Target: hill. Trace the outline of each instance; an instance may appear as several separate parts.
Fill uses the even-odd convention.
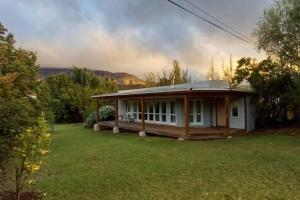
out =
[[[146,83],[144,81],[140,79],[136,76],[135,75],[124,72],[116,72],[114,73],[109,71],[99,70],[90,70],[93,71],[96,75],[104,77],[108,77],[116,79],[118,83],[118,85],[123,86],[142,86]],[[47,77],[48,76],[60,73],[63,73],[70,74],[72,70],[71,68],[63,68],[45,67],[41,67],[40,70],[40,78],[43,79]]]

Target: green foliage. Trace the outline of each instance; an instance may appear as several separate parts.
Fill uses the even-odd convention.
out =
[[[107,105],[106,106],[102,106],[99,110],[100,120],[102,121],[106,121],[113,120],[115,116],[115,110],[113,106]],[[88,117],[86,120],[86,122],[85,127],[89,128],[93,127],[93,126],[96,122],[96,113],[94,110]]]
[[[263,16],[259,22],[255,34],[258,40],[257,42],[258,48],[266,51],[270,55],[278,58],[280,63],[287,63],[292,66],[296,66],[300,67],[300,0],[276,0],[273,6],[265,10]]]
[[[16,137],[16,142],[13,148],[14,164],[16,181],[15,186],[17,198],[18,199],[20,198],[20,194],[25,187],[30,185],[33,183],[33,179],[30,179],[30,176],[34,173],[39,170],[42,163],[42,157],[48,153],[48,147],[50,143],[50,128],[47,123],[43,115],[37,119],[37,125],[29,128],[24,129],[21,134]]]
[[[88,128],[92,128],[97,121],[96,115],[96,111],[94,111],[90,113],[86,120],[85,127]]]
[[[258,97],[257,110],[256,112],[259,119],[258,122],[267,125],[276,122],[280,121],[287,120],[287,111],[295,111],[299,104],[298,97],[299,99],[299,93],[297,92],[299,89],[297,82],[299,79],[299,75],[296,71],[291,68],[283,67],[269,58],[258,63],[254,60],[250,58],[243,58],[238,61],[238,65],[235,73],[234,84],[238,85],[244,82],[248,82],[253,89],[258,93]]]
[[[39,110],[40,106],[38,101],[32,97],[36,94],[38,82],[38,77],[39,67],[36,63],[36,54],[30,51],[15,47],[15,41],[13,35],[7,31],[0,22],[0,141],[7,141],[0,144],[0,164],[9,157],[9,153],[14,141],[15,137],[28,127],[32,126],[35,122],[39,114]]]
[[[56,123],[75,122],[83,122],[84,120],[91,111],[96,109],[95,101],[91,97],[92,95],[116,92],[118,88],[116,81],[114,79],[99,77],[93,72],[89,70],[75,67],[70,75],[64,74],[59,74],[47,77],[40,86],[40,91],[38,94],[38,98],[40,98],[44,105],[49,108],[48,110],[53,113],[54,117]]]
[[[106,121],[109,120],[113,120],[115,116],[115,110],[113,106],[107,105],[108,106],[103,106],[99,109],[100,115],[100,120]]]

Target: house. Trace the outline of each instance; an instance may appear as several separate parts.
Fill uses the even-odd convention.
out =
[[[255,126],[255,112],[252,98],[255,97],[255,93],[247,90],[229,88],[228,82],[219,80],[214,80],[210,81],[205,81],[167,86],[119,91],[116,93],[92,96],[97,102],[97,122],[96,126],[113,128],[113,132],[117,132],[121,129],[139,132],[140,136],[144,136],[147,134],[152,134],[185,139],[197,139],[226,138],[237,133],[254,130]],[[115,121],[100,121],[99,110],[100,101],[108,102],[109,100],[113,100],[115,107]]]

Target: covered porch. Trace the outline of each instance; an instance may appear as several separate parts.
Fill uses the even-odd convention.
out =
[[[190,127],[189,130],[189,134],[187,137],[185,134],[185,128],[183,127],[179,127],[166,125],[154,124],[145,124],[145,131],[147,134],[151,134],[170,137],[176,138],[195,139],[223,139],[227,138],[227,135],[228,131],[226,128],[222,127],[208,127],[202,128]],[[129,131],[139,132],[141,129],[141,123],[133,122],[121,122],[121,121],[118,123],[118,127],[120,130]],[[99,125],[104,128],[108,128],[111,130],[114,126],[115,128],[115,121],[101,121],[103,122],[99,122]],[[229,130],[229,134],[231,135],[236,134],[244,130],[241,129],[237,129],[231,128]]]
[[[250,105],[250,96],[253,94],[245,91],[227,88],[220,83],[222,82],[208,81],[210,82],[184,84],[178,85],[122,91],[116,93],[93,96],[97,102],[97,122],[98,126],[103,127],[112,128],[114,133],[120,130],[138,131],[140,136],[144,136],[147,134],[152,134],[185,139],[202,139],[227,138],[239,132],[251,130],[253,126],[252,119],[249,111]],[[101,121],[99,110],[100,106],[105,104],[109,103],[115,106],[115,121]]]

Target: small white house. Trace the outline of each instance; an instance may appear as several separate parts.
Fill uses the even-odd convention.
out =
[[[117,132],[122,129],[140,132],[141,135],[150,134],[155,134],[173,137],[189,139],[225,138],[241,131],[250,131],[255,128],[254,119],[255,113],[251,98],[256,95],[252,91],[229,88],[229,84],[225,81],[216,80],[218,81],[205,81],[167,86],[139,89],[118,91],[118,93],[93,96],[97,101],[98,109],[100,100],[114,100],[116,109],[116,121],[100,122],[99,112],[97,113],[98,125],[106,127],[114,127],[114,131]]]

